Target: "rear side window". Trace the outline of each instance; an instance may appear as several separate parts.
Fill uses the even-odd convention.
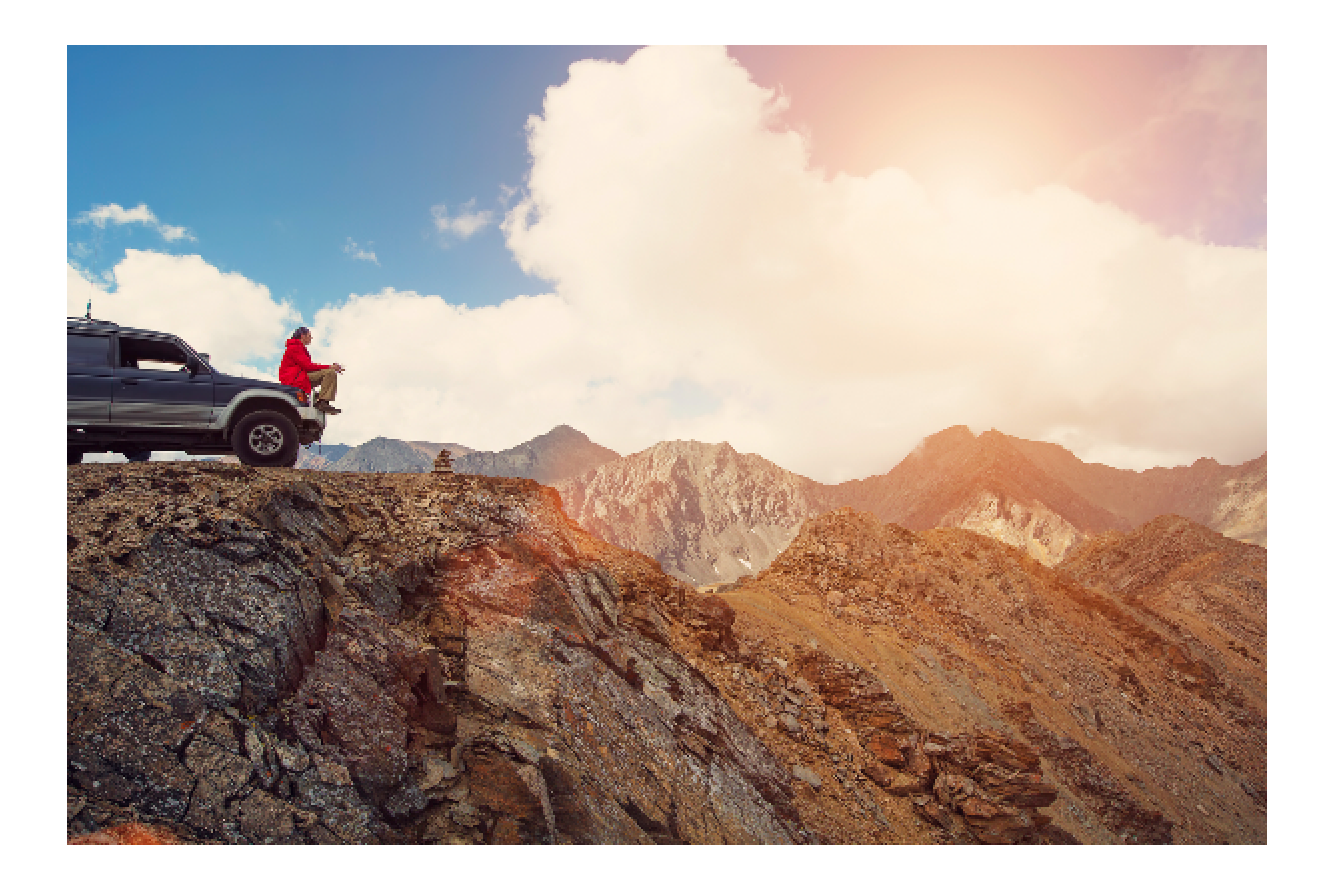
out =
[[[67,364],[73,366],[95,366],[106,367],[110,365],[110,337],[102,335],[70,334],[67,337]]]
[[[143,370],[162,370],[177,371],[187,369],[188,357],[184,350],[174,342],[152,339],[142,339],[121,335],[119,339],[121,367],[136,368]]]

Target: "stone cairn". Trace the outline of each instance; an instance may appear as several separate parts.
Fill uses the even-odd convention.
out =
[[[453,474],[452,461],[452,457],[451,452],[447,449],[442,449],[435,460],[432,472],[436,474]]]

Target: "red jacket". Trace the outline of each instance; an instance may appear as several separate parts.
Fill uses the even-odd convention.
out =
[[[307,374],[311,371],[329,368],[331,365],[313,363],[307,349],[300,339],[293,338],[286,341],[286,349],[279,368],[279,381],[283,384],[296,387],[309,394],[312,390],[312,385]]]

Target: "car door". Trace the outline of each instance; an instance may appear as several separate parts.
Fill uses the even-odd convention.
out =
[[[95,425],[108,423],[113,390],[112,337],[105,333],[69,331],[67,337],[67,422],[71,425]]]
[[[211,420],[213,409],[213,374],[177,340],[122,333],[117,335],[117,361],[114,370],[113,394],[110,414],[113,424],[132,426],[204,426]]]

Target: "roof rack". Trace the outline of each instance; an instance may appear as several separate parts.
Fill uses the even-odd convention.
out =
[[[109,321],[91,318],[84,316],[67,316],[67,323],[72,322],[93,325],[97,325],[113,327],[120,327],[117,323]]]

